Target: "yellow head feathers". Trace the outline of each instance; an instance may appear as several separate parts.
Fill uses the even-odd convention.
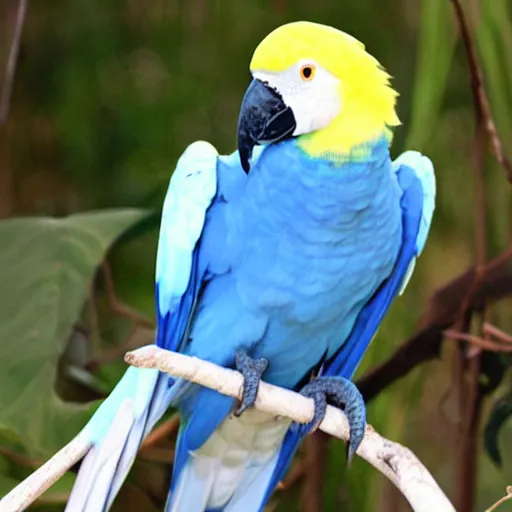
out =
[[[378,62],[365,51],[364,44],[344,32],[328,26],[310,22],[301,21],[287,24],[277,28],[264,38],[255,51],[250,66],[251,70],[263,69],[276,72],[283,71],[300,60],[309,58],[314,59],[335,75],[347,74],[352,66],[359,65],[361,59],[370,60],[372,67],[378,66]]]
[[[372,141],[386,133],[390,134],[389,128],[400,124],[395,108],[397,94],[389,85],[390,77],[375,58],[365,51],[365,46],[355,38],[332,27],[310,22],[295,22],[281,26],[269,34],[256,48],[250,66],[252,72],[264,71],[270,73],[280,74],[300,62],[311,61],[316,63],[339,80],[339,91],[341,103],[340,112],[327,127],[300,137],[298,141],[307,152],[316,156],[323,154],[350,154],[355,147]]]

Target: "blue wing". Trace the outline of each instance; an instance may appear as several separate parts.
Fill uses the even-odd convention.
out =
[[[217,150],[208,143],[201,141],[190,144],[179,160],[170,182],[163,209],[158,248],[156,271],[157,327],[156,344],[169,350],[179,350],[181,341],[186,337],[187,327],[194,312],[194,307],[205,271],[198,263],[198,247],[205,223],[206,214],[216,195],[217,181]],[[155,370],[143,370],[130,367],[112,393],[103,403],[83,430],[82,435],[91,441],[92,448],[84,459],[66,509],[72,511],[92,511],[108,509],[123,482],[135,458],[140,443],[167,409],[179,388],[170,377]]]
[[[422,251],[427,238],[434,210],[436,189],[434,170],[431,160],[415,151],[406,151],[393,164],[399,185],[403,191],[400,205],[402,210],[403,228],[403,244],[392,273],[382,284],[360,313],[349,337],[337,353],[323,365],[322,375],[351,378],[376,332],[393,299],[403,291],[413,271],[416,259]],[[300,434],[289,430],[286,434],[265,500],[265,502],[283,476],[300,442]]]
[[[176,169],[172,176],[164,203],[159,237],[156,267],[156,285],[155,289],[157,309],[157,333],[156,344],[163,348],[175,351],[179,350],[181,342],[185,337],[206,269],[199,267],[198,248],[206,217],[206,213],[216,194],[217,186],[217,152],[211,144],[199,140],[189,146],[178,161]]]
[[[403,191],[401,202],[403,225],[403,240],[402,247],[392,273],[381,285],[375,294],[362,310],[347,341],[335,355],[324,365],[323,374],[333,376],[338,375],[347,378],[351,378],[375,334],[384,316],[395,297],[402,294],[413,272],[417,257],[421,254],[427,238],[435,206],[435,177],[432,162],[426,157],[415,151],[409,151],[402,154],[393,164],[397,175],[399,185]]]

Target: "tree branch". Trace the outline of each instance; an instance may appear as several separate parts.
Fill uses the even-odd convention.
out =
[[[300,510],[303,512],[315,512],[324,510],[324,496],[322,491],[325,480],[325,474],[326,466],[325,461],[327,453],[327,444],[329,437],[322,432],[316,431],[304,440],[304,472],[300,499],[301,505]]]
[[[112,275],[108,262],[104,261],[101,265],[101,270],[103,275],[105,286],[106,294],[109,305],[113,312],[131,320],[137,325],[148,328],[154,328],[154,322],[144,315],[119,301],[116,294]]]
[[[467,56],[471,80],[471,85],[475,106],[482,119],[483,125],[491,143],[495,157],[506,173],[507,180],[512,184],[512,167],[504,152],[502,143],[497,131],[492,115],[484,84],[483,74],[478,59],[477,54],[462,7],[460,0],[451,0],[454,7],[456,17],[460,30]]]
[[[381,437],[371,426],[367,426],[365,437],[356,453],[363,458],[391,480],[397,486],[416,512],[451,512],[455,510],[431,475],[411,451],[404,447]],[[128,353],[125,358],[128,363],[137,367],[158,369],[175,377],[180,377],[218,391],[223,394],[241,399],[243,386],[243,377],[239,372],[221,367],[214,364],[181,354],[168,351],[152,345]],[[313,418],[314,408],[313,401],[297,393],[262,382],[257,396],[255,408],[275,416],[284,416],[301,423],[307,423]],[[320,426],[320,430],[345,441],[349,440],[349,429],[347,419],[341,410],[329,406],[324,420]]]
[[[512,486],[507,486],[506,489],[506,494],[505,496],[501,498],[489,508],[484,512],[492,512],[502,505],[504,503],[512,499]]]
[[[86,455],[90,448],[89,442],[79,434],[67,445],[58,452],[53,457],[7,494],[0,502],[0,510],[3,512],[20,512],[24,510],[35,501],[67,472],[69,468],[79,461]]]
[[[460,305],[473,285],[475,277],[475,267],[466,271],[435,292],[431,297],[425,313],[422,318],[420,330],[401,345],[387,361],[369,371],[358,380],[357,385],[367,402],[374,398],[384,389],[406,375],[420,364],[439,357],[444,336],[443,331],[454,323],[459,311]],[[477,312],[482,311],[485,303],[489,304],[512,294],[512,246],[497,257],[488,262],[481,278],[472,296],[468,306]]]
[[[159,441],[176,433],[179,427],[180,422],[180,418],[178,413],[176,413],[168,420],[148,434],[142,443],[139,450],[141,452],[153,448]]]
[[[409,449],[383,438],[368,424],[365,435],[357,453],[392,481],[407,499],[415,512],[456,512],[453,507],[431,475]],[[153,368],[216,390],[226,395],[241,399],[243,388],[243,377],[239,372],[221,367],[206,361],[162,349],[152,344],[126,354],[125,359],[129,364],[142,368]],[[19,512],[30,505],[91,449],[89,442],[80,434],[75,439],[0,501],[0,511],[5,512]],[[297,393],[262,382],[259,389],[255,407],[274,416],[285,416],[297,422],[306,423],[312,420],[314,412],[314,401]],[[341,410],[328,406],[326,415],[319,430],[345,441],[349,440],[349,428],[347,419]],[[121,405],[105,441],[115,446],[119,439],[117,425],[123,425],[133,414],[134,401],[127,399]]]

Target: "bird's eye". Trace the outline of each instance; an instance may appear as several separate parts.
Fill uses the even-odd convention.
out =
[[[310,81],[314,78],[316,69],[313,65],[309,64],[301,67],[300,71],[300,75],[303,81]]]

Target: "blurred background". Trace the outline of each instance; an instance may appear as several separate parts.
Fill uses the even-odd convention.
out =
[[[160,208],[177,158],[191,141],[205,138],[225,154],[235,150],[237,113],[249,79],[248,64],[255,46],[268,32],[284,22],[304,19],[333,25],[357,37],[394,77],[393,85],[400,93],[398,112],[403,124],[396,131],[392,152],[394,157],[406,148],[422,150],[435,162],[438,184],[438,200],[431,235],[405,296],[397,300],[358,371],[358,377],[385,360],[417,330],[431,294],[475,263],[475,198],[479,189],[487,199],[485,217],[487,258],[500,254],[510,243],[511,196],[505,175],[489,150],[483,159],[484,184],[475,185],[475,122],[467,60],[450,0],[40,0],[28,3],[10,100],[5,93],[10,80],[7,72],[21,1],[3,0],[0,6],[0,85],[8,114],[0,126],[0,486],[1,497],[74,436],[125,370],[124,351],[153,341],[153,279]],[[508,359],[503,353],[492,354],[496,381],[492,393],[482,399],[472,457],[476,467],[475,479],[461,482],[457,443],[461,433],[452,374],[458,349],[455,341],[444,341],[440,358],[423,364],[378,394],[369,404],[368,419],[382,435],[407,445],[418,455],[451,498],[456,499],[465,485],[470,487],[471,506],[463,510],[484,510],[497,500],[512,481],[512,426],[505,421],[510,413]],[[380,511],[410,510],[402,497],[379,473],[359,459],[346,471],[344,444],[315,437],[300,452],[292,476],[274,496],[268,510]],[[508,0],[466,0],[462,2],[474,40],[498,131],[510,155],[512,144],[512,2]],[[173,428],[142,452],[115,504],[114,510],[161,511],[173,455]],[[33,506],[33,510],[62,511],[75,476],[72,470]],[[510,300],[505,298],[486,312],[486,319],[511,332]],[[465,357],[479,358],[478,349],[469,349]]]

